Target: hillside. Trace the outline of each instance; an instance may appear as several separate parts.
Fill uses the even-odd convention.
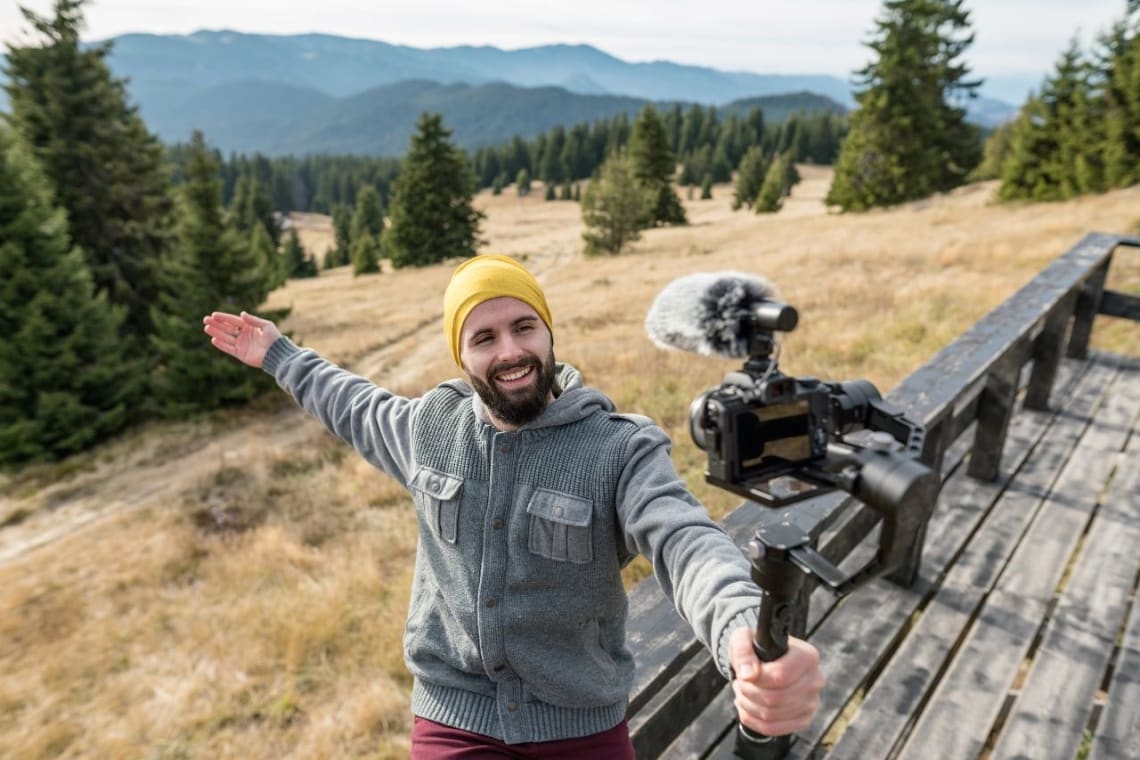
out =
[[[155,424],[72,460],[0,479],[0,757],[77,757],[399,758],[407,755],[409,681],[399,652],[416,538],[406,495],[276,396],[247,409],[184,423]],[[992,182],[968,186],[944,197],[861,215],[830,215],[822,205],[831,170],[804,165],[803,180],[782,212],[766,217],[730,211],[731,186],[717,186],[712,201],[686,201],[689,227],[649,230],[628,256],[583,259],[577,204],[483,194],[485,250],[523,257],[545,285],[554,317],[556,351],[624,409],[655,416],[675,439],[674,462],[716,515],[739,501],[702,484],[702,456],[687,438],[687,409],[691,400],[735,364],[655,349],[641,324],[653,296],[673,278],[696,271],[743,270],[767,275],[800,311],[800,327],[786,339],[780,367],[789,373],[835,379],[865,377],[887,390],[1091,230],[1132,231],[1140,220],[1140,187],[1056,204],[994,206]],[[291,283],[267,304],[294,308],[284,326],[305,344],[399,392],[415,394],[454,374],[440,328],[440,297],[451,266],[354,278],[345,268]],[[1096,342],[1140,354],[1136,324],[1117,324],[1096,334]],[[1113,286],[1140,292],[1140,259],[1121,259]],[[315,249],[328,231],[322,216],[297,217],[305,242]]]

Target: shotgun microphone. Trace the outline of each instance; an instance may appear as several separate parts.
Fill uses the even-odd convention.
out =
[[[726,358],[742,358],[753,356],[757,334],[771,335],[773,331],[791,331],[799,319],[794,307],[775,301],[776,290],[772,283],[760,276],[736,272],[688,274],[671,282],[656,297],[645,319],[645,328],[652,341],[661,348],[673,348],[705,355]]]

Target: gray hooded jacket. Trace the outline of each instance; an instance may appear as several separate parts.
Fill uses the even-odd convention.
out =
[[[406,662],[415,679],[412,708],[421,717],[514,743],[556,740],[612,729],[625,716],[634,665],[625,641],[627,605],[619,571],[637,552],[649,558],[660,586],[729,676],[727,640],[735,627],[755,625],[759,594],[744,556],[687,491],[671,464],[669,438],[646,418],[616,414],[611,400],[584,385],[578,371],[558,364],[559,396],[536,420],[510,433],[492,427],[481,401],[464,381],[450,381],[415,399],[394,395],[281,337],[270,349],[262,365],[297,402],[372,464],[410,489],[421,529],[404,645]]]

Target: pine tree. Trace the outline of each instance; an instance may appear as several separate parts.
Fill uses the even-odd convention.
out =
[[[333,207],[332,219],[334,234],[334,247],[327,252],[325,262],[325,269],[346,265],[351,261],[351,237],[352,215],[347,205],[338,204]]]
[[[743,207],[751,208],[767,176],[771,160],[760,145],[754,145],[745,153],[738,168],[733,200],[732,205],[733,210],[737,210]]]
[[[860,210],[922,198],[960,185],[980,159],[981,149],[978,129],[965,121],[965,101],[973,97],[980,82],[968,80],[969,69],[959,60],[973,40],[968,11],[963,8],[964,0],[887,0],[869,46],[876,58],[858,73],[862,89],[856,96],[858,106],[836,163],[834,178],[826,201],[845,210]]]
[[[258,262],[266,280],[269,290],[273,290],[285,284],[288,274],[282,257],[275,247],[264,225],[255,222],[252,233],[248,239],[248,244],[254,259]]]
[[[515,182],[516,182],[517,195],[521,197],[529,196],[530,188],[531,179],[529,171],[523,168],[518,171]]]
[[[1128,6],[1126,16],[1101,37],[1097,66],[1104,83],[1103,105],[1104,109],[1103,121],[1105,134],[1103,150],[1104,182],[1107,187],[1124,187],[1140,182],[1140,32],[1140,19],[1130,18],[1140,12],[1140,3],[1133,1]]]
[[[360,235],[368,235],[374,238],[378,238],[384,230],[384,217],[381,197],[376,188],[370,185],[365,185],[357,195],[356,204],[352,219],[351,232],[351,238],[354,242]]]
[[[121,430],[130,419],[130,407],[138,401],[144,376],[142,367],[127,358],[127,344],[118,334],[126,313],[125,307],[111,305],[103,292],[97,293],[82,251],[71,244],[65,212],[54,205],[51,186],[28,146],[6,128],[0,126],[0,315],[6,335],[0,343],[0,467],[70,455]]]
[[[1047,78],[1040,93],[1027,102],[1012,129],[1008,154],[1002,166],[1002,184],[998,195],[1003,199],[1061,200],[1102,189],[1104,185],[1103,146],[1104,136],[1091,88],[1091,72],[1075,39],[1058,60],[1054,73]]]
[[[164,416],[181,417],[197,411],[240,403],[273,387],[272,379],[264,373],[250,373],[247,368],[213,348],[201,333],[201,317],[215,310],[235,312],[256,309],[271,291],[264,263],[236,229],[228,225],[223,214],[219,168],[200,133],[196,132],[191,140],[187,182],[180,189],[174,252],[164,276],[164,291],[153,316],[157,330],[151,341],[160,361],[154,387]]]
[[[296,228],[290,227],[285,237],[282,255],[288,278],[308,278],[315,277],[319,274],[315,261],[305,250],[300,241]]]
[[[431,265],[453,257],[470,257],[475,254],[479,225],[484,215],[473,207],[474,181],[465,155],[449,141],[451,132],[443,127],[441,115],[424,113],[421,117],[393,191],[390,214],[390,227],[385,236],[390,260],[395,267]]]
[[[656,199],[655,192],[638,181],[631,159],[622,152],[609,158],[600,169],[599,176],[589,184],[581,200],[582,215],[587,230],[583,234],[586,255],[607,254],[620,254],[626,245],[639,239],[648,213]]]
[[[786,156],[776,156],[769,165],[766,175],[755,200],[754,209],[755,213],[770,213],[778,211],[782,205],[783,198],[786,192],[787,171],[786,167],[787,161]]]
[[[353,243],[351,260],[354,277],[363,274],[374,274],[380,272],[381,247],[377,238],[369,234],[365,233],[358,236]]]
[[[712,199],[712,189],[713,183],[711,174],[705,174],[702,180],[701,185],[700,200],[708,200]]]
[[[7,64],[10,123],[27,140],[67,214],[72,241],[85,253],[98,289],[106,291],[110,302],[128,307],[124,329],[136,339],[133,344],[140,355],[146,349],[142,339],[154,329],[149,312],[158,294],[162,257],[169,242],[171,202],[162,146],[147,130],[136,109],[128,104],[124,81],[113,78],[105,61],[111,45],[80,45],[84,0],[56,0],[54,18],[42,18],[24,9],[24,16],[43,40],[42,47],[7,47]]]
[[[646,222],[646,226],[685,224],[686,220],[683,207],[672,185],[672,180],[676,170],[674,156],[661,120],[652,106],[647,106],[635,121],[630,139],[629,155],[638,181],[653,192],[655,200]]]

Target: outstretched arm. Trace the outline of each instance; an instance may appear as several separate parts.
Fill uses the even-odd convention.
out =
[[[270,347],[281,333],[274,323],[243,311],[239,316],[224,312],[214,312],[203,318],[204,332],[211,337],[211,344],[221,351],[234,357],[251,367],[260,368]]]

